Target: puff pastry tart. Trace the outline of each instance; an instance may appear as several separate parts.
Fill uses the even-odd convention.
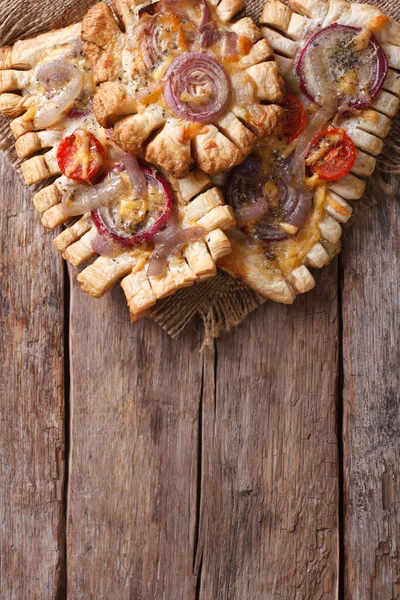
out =
[[[283,83],[270,45],[250,18],[232,20],[244,6],[243,0],[162,0],[136,13],[135,17],[125,11],[130,0],[125,0],[123,11],[119,0],[114,0],[115,14],[104,1],[93,6],[83,20],[82,35],[85,51],[93,66],[96,83],[101,84],[94,98],[94,112],[102,127],[113,127],[113,140],[126,151],[141,155],[148,161],[164,169],[176,178],[184,178],[195,165],[212,176],[238,165],[250,153],[260,138],[274,131],[282,115]]]
[[[291,303],[297,294],[310,290],[315,284],[308,267],[321,268],[340,250],[341,225],[351,218],[352,210],[349,201],[360,200],[365,190],[365,179],[372,175],[393,119],[398,111],[400,102],[400,26],[374,7],[366,4],[351,4],[341,1],[309,0],[289,0],[289,6],[277,0],[269,0],[262,13],[263,35],[274,49],[289,91],[285,100],[285,116],[279,136],[266,138],[244,162],[234,170],[229,179],[228,194],[241,228],[230,236],[234,251],[222,260],[221,267],[242,280],[262,295],[282,303]]]
[[[158,299],[216,274],[216,261],[230,251],[230,243],[223,231],[235,225],[232,207],[224,205],[221,191],[214,186],[209,176],[200,170],[195,170],[179,182],[146,163],[139,163],[134,155],[124,152],[110,137],[110,133],[97,123],[92,108],[95,87],[90,64],[84,53],[80,36],[82,24],[78,24],[0,49],[0,111],[12,119],[11,128],[16,140],[16,151],[21,161],[22,174],[27,184],[48,183],[34,195],[34,205],[41,214],[44,226],[52,229],[64,223],[70,225],[55,238],[55,246],[72,265],[77,266],[94,259],[78,276],[82,289],[94,297],[100,297],[121,279],[133,319],[143,315]]]

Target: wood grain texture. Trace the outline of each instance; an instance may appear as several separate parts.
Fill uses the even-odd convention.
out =
[[[63,508],[64,457],[63,321],[63,266],[52,247],[51,236],[44,232],[33,209],[30,192],[23,188],[16,173],[0,158],[0,389],[1,407],[0,430],[0,597],[4,600],[54,600],[62,597],[64,585],[64,531]]]
[[[217,342],[215,356],[207,360],[203,403],[201,512],[197,564],[201,571],[201,590],[198,597],[204,600],[250,599],[287,600],[336,599],[338,574],[338,460],[336,428],[336,402],[338,363],[337,350],[338,336],[336,268],[335,263],[317,276],[318,282],[316,291],[299,299],[292,308],[269,303],[228,336]]]
[[[400,593],[400,416],[399,408],[400,391],[400,227],[399,182],[392,179],[396,192],[394,196],[381,194],[375,207],[363,215],[363,219],[347,233],[343,257],[343,336],[344,414],[345,545],[345,600],[398,600]]]
[[[68,514],[68,596],[70,600],[109,600],[194,598],[196,581],[193,570],[197,507],[197,488],[199,407],[202,386],[202,356],[199,352],[200,336],[194,331],[173,342],[156,324],[146,319],[131,326],[122,290],[116,289],[98,302],[88,298],[74,282],[72,292],[71,331],[71,379],[72,443]]]

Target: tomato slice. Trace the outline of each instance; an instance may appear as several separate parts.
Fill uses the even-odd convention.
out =
[[[285,136],[287,143],[290,143],[297,139],[305,129],[307,122],[307,113],[301,101],[295,96],[291,94],[287,94],[285,98],[284,111],[284,118],[281,127],[280,133]]]
[[[344,129],[340,128],[334,129],[335,128],[319,132],[312,140],[310,146],[311,149],[306,160],[307,165],[313,173],[318,175],[319,178],[325,181],[335,181],[342,178],[349,173],[354,164],[356,157],[356,149],[353,142]]]
[[[77,129],[70,135],[64,138],[60,144],[57,154],[57,159],[61,172],[66,176],[71,179],[79,181],[85,181],[89,180],[98,174],[104,163],[105,155],[105,151],[103,145],[93,134],[86,130],[82,129]]]

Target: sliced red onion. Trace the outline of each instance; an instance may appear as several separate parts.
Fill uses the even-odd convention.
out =
[[[229,105],[231,94],[231,88],[229,79],[222,65],[213,56],[196,52],[191,52],[183,54],[174,60],[166,72],[164,90],[164,97],[170,108],[177,116],[189,121],[207,124],[221,117],[226,111]]]
[[[142,56],[147,69],[150,70],[154,67],[155,64],[151,56],[149,49],[149,43],[148,34],[146,34],[146,38],[143,39],[140,45]]]
[[[156,245],[147,272],[148,276],[155,276],[163,274],[169,258],[175,256],[185,246],[191,242],[201,240],[204,236],[206,232],[203,228],[199,227],[179,229],[176,224],[173,222],[168,225],[166,229],[154,236],[154,241]]]
[[[202,0],[202,13],[200,25],[200,31],[208,24],[211,22],[212,18],[211,11],[209,6],[207,0]]]
[[[224,47],[223,52],[225,57],[233,56],[238,55],[239,51],[238,45],[239,37],[236,33],[231,31],[226,31],[224,39]]]
[[[200,45],[202,49],[207,49],[215,44],[220,41],[222,35],[215,22],[210,22],[203,26],[200,35]]]
[[[165,55],[163,51],[164,50],[161,45],[160,36],[161,32],[164,27],[163,23],[161,21],[162,15],[155,15],[146,28],[140,46],[143,58],[146,66],[149,70],[156,66],[165,59]]]
[[[125,167],[128,174],[131,182],[136,191],[139,196],[143,197],[147,195],[147,183],[146,178],[143,172],[138,163],[136,156],[130,153],[124,151],[111,139],[109,139],[108,142],[117,153]]]
[[[244,225],[252,221],[258,220],[266,215],[269,211],[269,206],[267,201],[262,199],[247,205],[240,209],[236,210],[235,215],[239,226]]]
[[[356,49],[354,41],[363,29],[335,23],[313,35],[304,48],[297,63],[296,70],[300,78],[300,85],[302,90],[312,101],[322,105],[322,101],[330,92],[330,88],[334,88],[339,101],[339,109],[344,105],[354,108],[361,108],[369,104],[381,88],[386,77],[388,68],[388,63],[385,53],[372,33],[368,45],[365,49]],[[338,84],[342,78],[352,72],[357,74],[358,82],[353,93],[341,93]]]
[[[115,244],[104,235],[97,234],[91,242],[91,248],[93,251],[101,256],[113,256],[115,249]]]
[[[88,108],[86,109],[75,108],[77,107],[71,109],[68,113],[68,118],[73,119],[79,119],[88,116],[92,113],[92,110]]]
[[[172,192],[168,182],[153,169],[147,168],[142,168],[148,187],[156,187],[163,193],[165,201],[164,207],[161,212],[150,211],[143,220],[141,224],[137,229],[134,234],[128,234],[116,225],[115,219],[116,215],[116,206],[105,207],[92,212],[92,217],[95,224],[100,235],[106,235],[124,247],[140,245],[146,244],[151,242],[156,234],[168,223],[172,212]]]
[[[73,102],[80,96],[83,86],[83,76],[74,65],[59,60],[55,60],[42,65],[37,72],[37,78],[38,82],[44,84],[49,91],[51,83],[60,82],[66,82],[42,107],[39,107],[34,120],[35,127],[38,129],[45,129],[50,127],[57,123],[65,112],[69,110],[73,106]]]
[[[239,221],[244,211],[249,212],[253,222],[251,233],[255,239],[270,242],[282,241],[290,237],[275,223],[279,220],[291,224],[301,229],[305,223],[311,211],[312,205],[312,193],[305,189],[292,186],[287,186],[281,179],[275,178],[275,182],[278,187],[278,206],[269,206],[269,211],[262,212],[263,203],[269,205],[264,193],[264,186],[269,178],[262,175],[262,163],[261,159],[248,157],[241,165],[233,170],[228,188],[228,200],[239,216]]]
[[[66,213],[71,216],[81,215],[99,208],[103,206],[107,206],[116,201],[122,195],[128,191],[127,185],[119,175],[106,179],[100,183],[92,186],[84,185],[76,186],[65,194],[62,199],[62,205]]]

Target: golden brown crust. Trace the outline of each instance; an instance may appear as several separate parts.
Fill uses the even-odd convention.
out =
[[[140,250],[135,250],[122,252],[118,257],[114,258],[102,256],[98,258],[78,275],[78,280],[83,290],[93,297],[96,298],[102,297],[118,281],[130,273],[133,268],[142,268],[148,256],[145,252]]]
[[[233,232],[228,234],[232,247],[232,253],[221,259],[219,265],[224,270],[231,274],[245,283],[260,294],[272,300],[285,304],[292,304],[295,298],[295,292],[282,275],[274,270],[271,264],[264,258],[262,254],[256,252],[248,246],[246,242],[241,240],[239,236]]]
[[[0,48],[0,69],[8,69],[12,67],[12,47],[8,46],[7,46]]]
[[[212,187],[212,188],[199,195],[193,200],[185,206],[184,210],[183,210],[186,221],[193,221],[197,223],[204,216],[215,208],[224,204],[224,198],[220,189],[216,187]]]
[[[237,105],[233,107],[233,111],[237,117],[244,121],[247,126],[261,138],[267,135],[276,134],[284,114],[284,110],[281,106],[272,104],[273,105],[261,105],[250,112]]]
[[[34,126],[33,121],[29,120],[25,120],[20,118],[15,118],[10,124],[10,128],[15,138],[17,139],[27,133],[34,130]]]
[[[266,39],[262,39],[255,44],[251,49],[249,53],[240,60],[240,64],[242,68],[246,69],[252,66],[260,63],[264,61],[268,61],[274,59],[274,54],[272,49],[269,43]]]
[[[92,43],[104,50],[112,50],[120,39],[122,34],[111,9],[105,2],[100,2],[89,9],[82,22],[81,35],[83,41]]]
[[[93,224],[91,218],[89,214],[82,217],[75,223],[70,227],[67,228],[57,236],[54,240],[54,245],[57,250],[62,253],[72,244],[90,230]]]
[[[170,120],[155,138],[146,148],[146,160],[164,169],[174,177],[179,178],[184,177],[189,173],[189,169],[191,165],[191,152],[190,141],[183,143],[179,141],[178,125]]]
[[[115,12],[123,25],[127,29],[135,23],[137,19],[137,7],[142,3],[134,0],[112,0],[112,4]]]
[[[20,90],[28,84],[31,78],[31,71],[19,71],[10,69],[8,70],[0,70],[0,93],[9,92]]]
[[[229,239],[223,231],[219,229],[215,229],[208,234],[205,239],[207,246],[214,261],[218,265],[219,260],[231,253],[231,244]]]
[[[213,125],[209,125],[204,127],[201,133],[194,138],[193,143],[193,152],[196,162],[202,170],[211,175],[216,175],[224,170],[228,171],[241,162],[245,156],[234,144]]]
[[[156,106],[142,113],[125,117],[121,119],[115,124],[113,136],[116,143],[127,152],[138,154],[142,151],[144,142],[146,141],[153,131],[163,126],[165,122],[162,109]]]
[[[61,195],[56,185],[54,184],[44,188],[35,194],[33,198],[33,202],[35,207],[38,212],[42,213],[44,212],[61,201]]]
[[[121,57],[117,46],[122,43],[123,36],[110,7],[103,2],[93,6],[85,16],[82,22],[81,38],[85,41],[84,50],[93,67],[95,83],[99,83],[116,79],[121,71]]]
[[[42,156],[37,156],[30,159],[21,164],[21,168],[24,180],[26,184],[30,185],[38,183],[60,172],[61,171],[57,171],[53,172],[48,164],[44,155]]]
[[[257,95],[261,100],[276,103],[282,103],[284,100],[284,83],[278,64],[273,61],[259,63],[248,68],[247,72],[252,78],[256,84],[257,90]]]
[[[112,53],[103,50],[96,45],[90,42],[86,42],[84,45],[84,51],[90,62],[93,68],[94,81],[97,85],[110,79],[114,79],[118,74],[120,66],[116,61]]]
[[[223,118],[218,121],[218,126],[222,133],[232,141],[246,157],[251,152],[255,145],[257,140],[256,136],[247,128],[240,121],[233,112],[228,112]]]
[[[235,32],[238,36],[245,36],[249,39],[252,44],[254,44],[259,41],[262,37],[260,30],[251,18],[245,17],[236,22],[231,26],[231,30]]]
[[[108,128],[114,124],[120,117],[133,110],[136,110],[136,102],[128,96],[126,88],[116,82],[106,82],[101,84],[93,99],[93,109],[97,119],[102,127]]]
[[[0,111],[5,117],[13,119],[21,115],[26,111],[28,99],[12,93],[2,93],[0,96]]]
[[[9,69],[13,68],[20,69],[26,69],[32,66],[38,62],[42,54],[50,47],[54,47],[61,44],[66,44],[75,40],[79,37],[80,29],[80,22],[61,29],[48,32],[40,35],[34,38],[18,41],[11,47],[5,47],[0,49],[0,69]]]
[[[176,190],[183,204],[186,204],[196,196],[204,191],[212,185],[212,181],[208,175],[199,169],[195,169],[185,178],[183,178],[175,182]]]
[[[91,258],[97,254],[92,248],[92,240],[98,235],[95,227],[92,227],[83,235],[78,239],[69,245],[62,253],[64,259],[74,266],[78,266],[89,260]]]
[[[271,25],[275,27],[280,30],[287,31],[290,21],[292,15],[292,11],[284,4],[279,0],[269,0],[266,5],[265,5],[261,15],[260,24]]]
[[[245,8],[245,4],[244,0],[221,0],[217,7],[216,11],[220,19],[224,23],[228,23],[238,13]]]
[[[116,10],[126,24],[127,18],[130,24],[123,35],[111,11],[104,3],[96,4],[84,19],[81,35],[86,42],[85,49],[95,69],[96,80],[104,82],[96,94],[94,101],[94,109],[97,119],[104,128],[114,126],[114,139],[126,152],[143,153],[146,159],[161,167],[175,177],[185,177],[194,160],[206,172],[214,174],[229,170],[251,152],[257,142],[257,137],[269,131],[268,118],[262,103],[278,103],[283,101],[283,92],[277,88],[283,84],[273,59],[273,51],[253,21],[246,17],[234,23],[229,23],[238,10],[243,8],[243,0],[224,0],[213,3],[217,8],[214,16],[221,28],[237,34],[237,57],[230,62],[229,76],[232,80],[232,85],[235,98],[239,97],[244,86],[249,86],[249,101],[244,104],[251,105],[258,125],[247,127],[240,122],[233,113],[224,115],[220,122],[208,125],[205,129],[215,139],[208,139],[197,123],[182,123],[180,133],[175,122],[177,116],[163,96],[162,79],[166,70],[177,54],[168,46],[163,52],[164,56],[153,70],[144,65],[150,59],[144,55],[140,37],[155,17],[144,13],[140,18],[136,3],[120,1],[116,5]],[[174,10],[164,7],[159,14],[175,23]],[[154,109],[155,103],[162,107],[164,114],[149,118],[148,113]],[[223,35],[216,52],[221,54],[221,61],[226,49],[226,41]],[[104,52],[111,52],[119,58],[114,63],[105,56]],[[216,125],[223,130],[224,134],[211,130]],[[192,48],[185,39],[185,51]],[[120,75],[118,70],[123,61],[124,68]],[[261,83],[266,76],[269,81]],[[275,119],[280,115],[275,111]]]

